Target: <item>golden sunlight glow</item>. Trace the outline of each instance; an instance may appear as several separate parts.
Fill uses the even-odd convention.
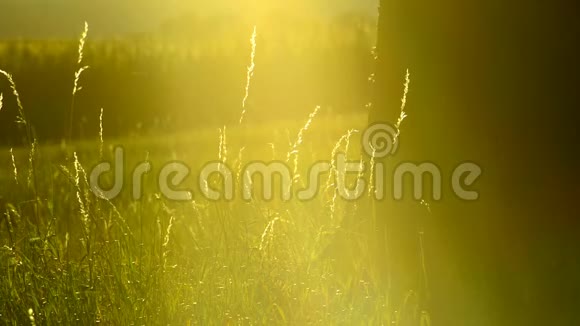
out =
[[[577,325],[580,266],[572,245],[578,242],[573,204],[579,188],[570,180],[576,165],[577,126],[572,117],[579,104],[566,99],[578,95],[574,32],[575,14],[557,19],[557,1],[453,0],[444,1],[406,0],[0,0],[0,325],[388,325],[392,326],[471,325]],[[565,289],[561,302],[552,302],[558,288]]]

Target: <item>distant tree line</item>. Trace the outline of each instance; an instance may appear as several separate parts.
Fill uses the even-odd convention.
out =
[[[97,136],[100,107],[105,109],[106,134],[111,137],[137,133],[141,134],[164,133],[210,125],[221,125],[238,120],[251,48],[249,41],[253,26],[240,21],[223,19],[201,22],[183,20],[166,25],[157,32],[113,40],[91,40],[90,35],[85,51],[85,63],[91,67],[82,77],[80,83],[83,88],[76,98],[73,137],[89,138]],[[318,104],[335,112],[363,111],[369,99],[368,79],[372,71],[375,24],[372,19],[352,15],[317,21],[281,21],[258,27],[256,66],[248,107],[248,119],[258,122],[281,118],[302,118]],[[58,142],[66,136],[78,46],[75,40],[26,41],[0,42],[0,68],[13,74],[25,108],[39,139],[46,142]],[[4,93],[4,108],[0,113],[0,145],[19,145],[21,138],[16,122],[16,103],[5,80],[0,80],[0,92]]]

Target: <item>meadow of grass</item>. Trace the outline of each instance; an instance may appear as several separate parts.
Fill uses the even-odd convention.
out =
[[[286,162],[295,173],[294,184],[304,186],[309,166],[321,160],[331,161],[338,152],[346,152],[350,160],[372,164],[368,156],[363,156],[359,136],[367,121],[364,115],[336,116],[318,108],[310,117],[266,123],[247,121],[223,129],[201,128],[182,133],[153,137],[106,138],[107,128],[101,117],[114,112],[102,111],[98,134],[90,140],[40,146],[21,104],[15,83],[7,72],[2,74],[8,78],[19,107],[18,121],[24,132],[25,146],[18,148],[2,148],[0,156],[1,206],[0,235],[0,323],[16,325],[29,324],[112,324],[116,325],[211,324],[366,324],[429,325],[429,314],[420,310],[415,293],[410,292],[398,307],[392,304],[372,259],[373,201],[370,195],[356,202],[344,201],[337,195],[332,176],[324,176],[320,194],[312,200],[264,201],[258,195],[251,201],[241,201],[239,188],[233,201],[212,201],[202,198],[197,183],[197,173],[205,163],[218,160],[229,165],[238,177],[246,163],[258,160]],[[120,196],[111,200],[102,199],[92,192],[88,182],[90,170],[101,161],[113,161],[115,145],[125,148],[125,187]],[[169,161],[182,161],[191,168],[190,178],[181,186],[195,191],[193,200],[182,202],[167,200],[158,189],[156,177],[160,168]],[[139,200],[132,199],[131,168],[144,161],[152,162],[153,170],[144,177],[143,195]],[[85,32],[81,40],[71,106],[71,130],[75,96],[82,82]],[[219,180],[211,179],[211,187],[219,188]],[[361,177],[370,177],[368,169]]]
[[[31,167],[28,149],[14,151],[14,166],[9,150],[4,150],[2,161],[3,204],[1,266],[5,276],[0,283],[0,313],[5,323],[27,324],[32,313],[37,323],[172,324],[267,324],[275,323],[324,324],[380,323],[391,319],[387,299],[373,271],[368,238],[372,216],[369,201],[349,202],[334,199],[334,191],[322,193],[312,201],[254,201],[213,202],[203,199],[198,193],[191,202],[172,202],[162,197],[156,186],[155,171],[145,177],[144,196],[138,202],[131,199],[131,188],[127,185],[120,198],[110,201],[97,198],[89,189],[86,172],[99,161],[99,141],[65,147],[39,148]],[[155,168],[173,159],[187,162],[195,171],[206,162],[219,160],[219,131],[211,129],[158,139],[120,140],[126,151],[128,168],[148,159]],[[301,126],[281,121],[280,125],[227,130],[227,155],[221,158],[235,168],[253,160],[285,160],[292,147],[287,137],[296,137]],[[337,141],[348,129],[361,127],[365,119],[341,119],[330,122],[328,117],[322,117],[311,126],[298,149],[300,171],[317,161],[330,158]],[[350,152],[353,159],[360,159],[360,148],[353,138]],[[113,140],[105,143],[104,158],[111,160]],[[194,172],[183,187],[197,190]],[[35,182],[29,179],[30,173],[36,176]]]

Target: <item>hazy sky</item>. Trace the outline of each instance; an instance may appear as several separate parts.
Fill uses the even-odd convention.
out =
[[[96,0],[92,1],[82,0],[0,0],[0,38],[62,38],[77,37],[85,19],[91,24],[91,35],[104,37],[135,32],[144,32],[154,30],[163,22],[186,13],[192,13],[200,16],[213,14],[217,12],[228,12],[248,16],[261,16],[274,9],[308,15],[330,14],[354,10],[372,14],[376,11],[378,0],[214,0]]]

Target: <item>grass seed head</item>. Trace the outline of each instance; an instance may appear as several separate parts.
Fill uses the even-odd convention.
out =
[[[34,312],[32,308],[29,308],[28,311],[28,315],[31,325],[35,326],[36,324],[35,319]]]
[[[78,57],[78,65],[81,65],[84,57],[84,49],[86,42],[88,34],[88,24],[85,20],[84,26],[84,30],[79,40]]]
[[[14,154],[12,148],[10,148],[10,152],[12,164],[13,170],[13,176],[16,183],[16,184],[20,183],[18,181],[18,170]]]
[[[103,157],[103,150],[104,146],[103,133],[104,135],[103,126],[103,108],[101,108],[99,120],[99,157],[102,161]]]
[[[242,102],[242,111],[239,123],[242,124],[244,120],[246,112],[246,107],[247,101],[249,97],[251,83],[255,70],[255,61],[257,45],[257,26],[254,26],[252,35],[250,41],[252,47],[251,54],[250,64],[247,70],[246,83],[245,91],[245,95]]]

